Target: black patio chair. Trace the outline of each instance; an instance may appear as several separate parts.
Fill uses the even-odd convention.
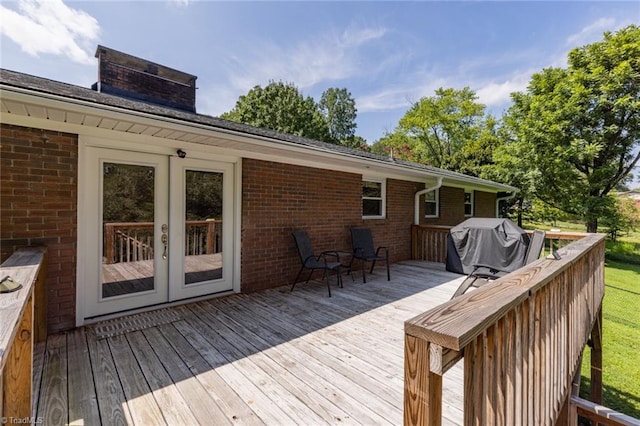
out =
[[[308,283],[315,269],[316,270],[324,270],[324,274],[323,279],[326,279],[329,297],[331,297],[331,290],[328,275],[328,271],[333,271],[336,273],[338,286],[343,287],[340,269],[342,265],[339,260],[339,256],[337,252],[326,251],[315,256],[312,244],[307,231],[296,231],[292,233],[294,238],[297,248],[301,263],[301,267],[291,287],[292,292],[304,269],[310,270],[306,283]],[[328,261],[327,256],[335,257],[337,261]]]
[[[473,270],[458,288],[452,297],[452,299],[460,296],[466,292],[469,288],[473,287],[477,288],[489,282],[506,275],[511,272],[494,266],[482,264],[476,264]],[[522,267],[533,262],[539,258],[545,243],[546,231],[535,230],[530,240]]]
[[[390,282],[389,255],[388,248],[382,246],[375,248],[371,230],[368,228],[351,228],[351,235],[353,250],[352,258],[349,264],[349,274],[351,274],[354,260],[357,259],[361,261],[363,282],[366,283],[365,266],[366,262],[372,262],[370,272],[372,274],[377,261],[386,261],[387,278]],[[379,254],[384,250],[384,255]]]

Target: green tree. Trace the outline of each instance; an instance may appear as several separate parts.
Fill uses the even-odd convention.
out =
[[[400,120],[398,125],[394,132],[386,135],[376,143],[375,151],[386,151],[399,158],[404,158],[421,163],[452,170],[461,170],[465,161],[464,147],[478,138],[482,131],[485,106],[476,102],[477,98],[476,94],[469,88],[458,90],[451,88],[438,88],[434,97],[424,97],[414,104]]]
[[[327,124],[313,98],[303,96],[295,85],[290,83],[276,82],[271,81],[265,88],[257,85],[246,94],[241,96],[232,110],[221,115],[221,118],[254,126],[328,142],[331,141]]]
[[[602,220],[602,224],[606,227],[613,241],[616,241],[620,233],[627,233],[636,230],[640,224],[640,211],[636,206],[634,200],[627,198],[622,198],[611,196],[607,197],[609,203],[610,211]]]
[[[360,145],[355,135],[357,111],[354,100],[350,92],[345,88],[340,89],[336,88],[328,88],[322,95],[318,105],[320,111],[324,117],[328,127],[330,137],[335,143],[356,148]]]
[[[596,232],[599,218],[604,217],[610,210],[607,194],[627,177],[640,158],[637,150],[640,140],[640,28],[633,24],[615,33],[606,32],[602,41],[574,49],[569,53],[567,69],[549,68],[533,75],[526,93],[512,94],[514,105],[508,110],[505,122],[514,136],[514,142],[507,147],[514,164],[527,169],[523,174],[532,180],[531,189],[539,199],[567,213],[580,216],[585,220],[588,232]]]

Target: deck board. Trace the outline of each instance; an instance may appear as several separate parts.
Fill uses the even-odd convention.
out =
[[[449,299],[463,278],[447,272],[441,265],[411,261],[392,265],[390,282],[382,269],[369,277],[366,285],[357,273],[354,279],[344,276],[344,289],[333,285],[332,298],[327,297],[325,284],[320,282],[300,283],[292,293],[287,286],[249,294],[239,294],[176,307],[181,320],[98,340],[90,326],[49,337],[46,347],[40,346],[41,367],[35,369],[34,386],[41,382],[34,406],[45,424],[179,424],[306,425],[336,424],[357,425],[402,424],[404,381],[404,321]],[[446,374],[443,383],[443,425],[462,424],[462,367],[460,363]]]

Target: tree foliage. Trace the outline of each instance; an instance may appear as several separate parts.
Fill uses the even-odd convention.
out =
[[[504,120],[513,136],[504,154],[508,167],[521,167],[520,177],[526,180],[535,195],[543,201],[568,213],[578,215],[586,221],[588,231],[596,232],[598,220],[610,211],[606,195],[628,176],[640,157],[640,153],[636,153],[640,140],[640,28],[632,25],[615,33],[605,33],[603,40],[571,51],[568,58],[568,68],[548,68],[533,75],[526,93],[512,94],[514,103]]]
[[[320,111],[324,117],[328,127],[329,135],[333,142],[346,146],[355,147],[359,147],[359,142],[355,136],[357,111],[354,99],[349,91],[345,88],[328,88],[322,95],[318,105]]]
[[[246,94],[241,96],[232,110],[221,115],[221,118],[246,124],[323,141],[330,141],[328,126],[312,97],[304,97],[295,85],[290,83],[276,82],[271,81],[265,88],[257,85]]]
[[[469,88],[458,90],[451,88],[440,88],[435,91],[435,96],[422,98],[411,107],[400,120],[396,129],[382,138],[375,144],[374,151],[379,153],[386,152],[396,157],[451,170],[471,172],[477,174],[476,166],[483,162],[475,157],[475,151],[470,145],[487,143],[490,133],[483,133],[485,129],[484,105],[478,103],[476,94]],[[495,125],[495,119],[490,125]]]
[[[253,88],[245,95],[241,96],[232,110],[221,115],[221,118],[254,126],[350,147],[360,148],[363,140],[355,135],[357,110],[352,95],[346,89],[330,88],[323,93],[320,102],[316,103],[312,97],[304,97],[297,87],[291,83],[275,82],[271,81],[265,88],[258,85]]]
[[[607,229],[613,241],[616,241],[618,236],[622,233],[627,233],[636,230],[640,224],[640,211],[636,206],[634,200],[627,198],[621,198],[608,195],[607,200],[609,204],[610,210],[609,214],[603,217],[602,223]]]

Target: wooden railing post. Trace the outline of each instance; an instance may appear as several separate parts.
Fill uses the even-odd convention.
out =
[[[590,390],[590,400],[595,403],[602,404],[602,364],[603,360],[602,355],[602,308],[601,306],[596,316],[596,320],[591,331],[591,351]]]
[[[16,250],[0,267],[0,275],[22,285],[17,291],[0,294],[0,422],[15,423],[16,419],[21,423],[28,422],[31,415],[32,401],[33,352],[34,336],[46,338],[46,306],[38,306],[44,301],[46,269],[46,247],[33,247]]]
[[[4,389],[3,401],[4,405],[3,410],[7,417],[11,417],[15,419],[23,419],[27,418],[31,415],[32,401],[32,380],[33,358],[33,292],[27,302],[25,308],[20,324],[17,329],[17,334],[9,351],[3,373]]]
[[[206,251],[207,254],[211,254],[216,253],[215,240],[216,224],[216,220],[207,220]]]
[[[427,425],[440,426],[442,419],[442,375],[430,372],[430,343],[423,339],[405,334],[405,360],[404,415],[404,425]]]

